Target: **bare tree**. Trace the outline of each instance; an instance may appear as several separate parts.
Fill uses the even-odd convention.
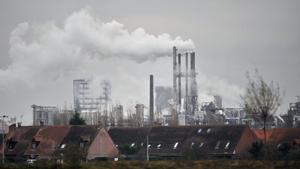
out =
[[[279,85],[277,83],[275,86],[272,80],[268,85],[263,78],[259,73],[258,70],[255,70],[255,74],[253,78],[251,77],[249,72],[245,73],[248,80],[248,84],[246,88],[246,90],[242,98],[245,110],[247,113],[255,116],[260,118],[263,122],[264,142],[265,144],[266,142],[266,125],[267,119],[273,115],[277,110],[281,103],[281,98]]]

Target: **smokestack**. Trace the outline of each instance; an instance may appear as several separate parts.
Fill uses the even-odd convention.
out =
[[[150,99],[149,108],[149,125],[153,125],[154,117],[154,103],[153,105],[154,98],[153,91],[154,93],[153,86],[153,76],[151,73],[150,78],[150,97],[149,101]]]
[[[188,110],[188,79],[189,75],[188,66],[188,53],[186,53],[185,63],[186,63],[185,78],[185,109],[187,113]]]
[[[176,62],[177,58],[177,50],[175,46],[173,48],[173,95],[174,93],[173,98],[175,103],[177,104],[177,60]]]
[[[191,70],[194,71],[195,71],[195,52],[192,52],[191,55]]]
[[[198,100],[197,87],[196,77],[195,66],[195,52],[192,52],[191,55],[191,74],[190,72],[191,79],[190,88],[191,104],[192,107],[191,114],[195,114],[196,109],[197,111],[197,101],[198,103],[197,98]]]
[[[178,102],[181,107],[181,55],[179,52],[178,57]]]

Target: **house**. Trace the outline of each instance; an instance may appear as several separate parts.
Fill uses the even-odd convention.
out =
[[[63,154],[67,151],[69,147],[75,147],[78,153],[82,152],[82,160],[93,160],[99,158],[106,159],[111,158],[118,157],[118,151],[109,135],[103,127],[95,126],[88,126],[84,125],[80,126],[28,126],[16,127],[12,125],[9,132],[6,136],[5,141],[5,154],[6,160],[14,162],[23,162],[27,160],[31,160],[33,161],[42,159],[51,160],[63,160]]]
[[[222,125],[220,126],[216,125],[212,126],[204,125],[202,126],[179,126],[175,127],[165,126],[159,126],[148,128],[111,128],[108,132],[111,136],[120,152],[125,158],[136,159],[146,159],[147,151],[151,159],[200,159],[205,158],[228,157],[228,158],[235,157],[243,157],[248,155],[248,150],[251,146],[253,142],[257,141],[257,137],[249,127],[245,125]]]
[[[145,155],[143,156],[137,156],[137,154],[140,150],[142,147],[146,145],[147,135],[149,135],[151,128],[145,127],[113,127],[108,130],[108,132],[115,144],[115,146],[119,151],[121,157],[128,159],[145,159]]]
[[[154,159],[166,159],[183,158],[184,154],[182,153],[187,139],[191,136],[192,128],[191,126],[169,127],[164,127],[158,126],[156,127],[152,127],[150,134],[149,132],[148,143],[148,149],[150,157]],[[146,146],[143,146],[143,149],[138,153],[141,155],[146,155]]]
[[[273,129],[271,134],[269,138],[269,142],[272,144],[292,143],[297,143],[297,139],[298,141],[300,138],[300,128],[277,128]]]
[[[185,155],[189,157],[198,159],[209,158],[238,158],[248,156],[248,151],[251,146],[253,142],[257,141],[257,137],[247,125],[225,125],[223,126],[194,126],[191,132],[184,145],[182,150]]]
[[[38,131],[40,127],[24,126],[16,127],[15,125],[11,125],[13,126],[10,126],[10,129],[5,139],[5,156],[6,160],[14,162],[25,161],[26,159],[26,157],[24,155],[24,154],[28,147],[28,145],[30,145],[34,136]]]
[[[33,137],[30,143],[27,147],[27,149],[24,154],[28,159],[47,159],[49,160],[53,158],[53,154],[55,150],[59,147],[62,141],[69,131],[71,127],[69,126],[44,126],[46,127],[41,127],[38,131]]]
[[[100,159],[98,158],[104,159],[116,157],[118,156],[118,151],[115,147],[114,143],[104,128],[97,126],[85,125],[81,125],[83,126],[72,126],[67,134],[60,144],[56,151],[57,156],[58,155],[62,157],[58,157],[56,158],[61,158],[70,150],[69,148],[76,146],[79,154],[80,152],[82,156],[82,159],[89,160]]]

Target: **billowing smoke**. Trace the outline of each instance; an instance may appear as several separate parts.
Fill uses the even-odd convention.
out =
[[[166,34],[155,36],[148,33],[142,28],[138,28],[132,31],[128,31],[122,24],[116,21],[106,22],[101,21],[99,17],[95,17],[89,10],[83,9],[68,16],[63,23],[59,24],[53,21],[45,23],[31,23],[25,22],[21,23],[11,32],[9,57],[11,58],[11,63],[6,69],[0,69],[0,111],[9,113],[9,115],[18,117],[23,114],[25,123],[30,125],[32,117],[31,104],[43,105],[62,106],[65,104],[69,107],[73,104],[72,81],[79,78],[92,79],[96,87],[103,80],[109,80],[112,85],[112,99],[116,102],[123,104],[148,103],[149,79],[148,74],[154,74],[154,79],[155,85],[164,85],[171,86],[172,79],[172,58],[167,56],[172,56],[172,46],[176,46],[182,50],[190,50],[195,47],[191,39],[185,40],[179,37],[172,38],[170,35]],[[210,85],[209,79],[200,79],[199,87],[199,93],[203,92],[203,84]],[[215,88],[225,89],[226,93],[231,92],[226,89],[227,83],[217,83],[221,86],[214,85]]]
[[[75,12],[66,18],[63,23],[57,23],[53,21],[45,23],[33,23],[25,22],[21,23],[11,32],[9,57],[11,58],[11,64],[5,69],[0,69],[0,94],[1,110],[16,115],[22,113],[27,113],[31,115],[30,104],[55,105],[60,105],[66,101],[68,105],[72,104],[72,80],[79,78],[93,79],[93,81],[98,82],[107,79],[112,83],[113,97],[118,100],[135,100],[147,98],[147,75],[155,70],[155,66],[150,64],[159,60],[167,60],[162,58],[168,58],[171,54],[172,46],[177,46],[182,49],[187,50],[195,48],[191,39],[185,40],[179,37],[172,38],[169,34],[163,34],[156,36],[149,34],[142,28],[138,28],[132,31],[127,30],[122,24],[116,21],[104,22],[94,15],[88,9],[84,9]]]
[[[0,70],[0,78],[5,80],[0,85],[2,90],[6,84],[11,85],[16,81],[24,82],[28,85],[35,85],[35,80],[42,76],[50,80],[55,80],[73,75],[79,72],[84,73],[90,62],[94,62],[98,59],[100,61],[107,58],[117,58],[128,59],[137,62],[143,62],[170,55],[170,50],[173,44],[183,49],[191,49],[195,47],[191,40],[183,40],[179,37],[173,39],[167,34],[163,34],[156,36],[146,33],[143,28],[138,28],[131,32],[125,29],[123,25],[115,21],[105,23],[95,17],[87,10],[83,9],[68,16],[61,27],[53,22],[42,24],[32,24],[25,22],[20,24],[12,31],[10,39],[10,55],[12,63],[7,70]]]

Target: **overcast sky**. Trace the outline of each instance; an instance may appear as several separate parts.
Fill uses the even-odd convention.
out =
[[[30,104],[63,106],[72,104],[72,80],[76,78],[91,78],[96,80],[109,79],[112,83],[112,94],[114,102],[128,105],[138,103],[148,104],[148,77],[151,72],[155,75],[155,85],[172,85],[172,73],[171,46],[176,45],[183,49],[194,49],[196,53],[198,89],[201,101],[206,101],[212,94],[220,94],[223,98],[224,106],[236,107],[240,105],[240,96],[246,83],[245,72],[257,68],[268,81],[273,80],[278,83],[285,92],[284,101],[279,113],[286,111],[290,102],[295,102],[295,96],[300,95],[300,31],[300,0],[221,0],[217,1],[207,0],[184,1],[166,0],[153,0],[149,1],[133,0],[109,0],[105,1],[93,0],[80,1],[72,0],[48,1],[32,0],[21,1],[11,0],[1,0],[0,5],[0,113],[12,116],[24,115],[23,120],[26,124],[31,124],[32,112]]]

